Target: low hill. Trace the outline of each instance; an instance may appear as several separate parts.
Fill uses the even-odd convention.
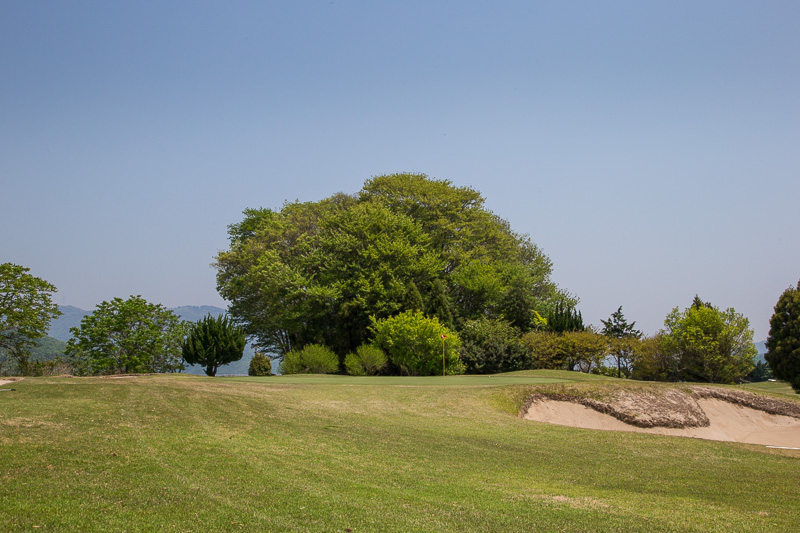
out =
[[[79,326],[83,317],[92,313],[88,311],[69,305],[59,306],[59,310],[63,314],[50,322],[50,327],[48,331],[49,336],[65,342],[72,338],[70,328]]]

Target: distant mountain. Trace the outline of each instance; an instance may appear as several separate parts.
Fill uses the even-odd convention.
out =
[[[196,322],[201,320],[210,314],[211,316],[216,317],[226,313],[225,309],[213,306],[181,306],[170,309],[183,320],[191,322]]]
[[[79,326],[83,317],[92,313],[73,306],[66,305],[58,307],[62,314],[61,316],[51,321],[48,333],[49,336],[65,342],[69,340],[73,335],[69,332],[70,328]]]

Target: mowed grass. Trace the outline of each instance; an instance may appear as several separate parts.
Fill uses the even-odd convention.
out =
[[[28,378],[13,385],[14,392],[0,392],[0,522],[3,530],[111,531],[792,531],[800,522],[800,452],[747,445],[629,433],[590,431],[524,421],[509,413],[529,388],[585,376],[554,372],[529,372],[490,377],[405,378],[285,377],[257,378],[208,378],[182,375],[123,378]],[[615,380],[597,380],[598,385],[610,386]]]
[[[779,381],[772,382],[767,381],[763,382],[748,384],[741,387],[742,389],[754,392],[767,392],[771,394],[787,396],[794,399],[800,398],[800,397],[787,382]]]

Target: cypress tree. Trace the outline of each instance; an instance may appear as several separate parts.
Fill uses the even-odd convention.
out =
[[[184,361],[191,365],[201,365],[208,376],[215,376],[217,371],[220,366],[242,359],[246,339],[244,331],[238,327],[226,316],[213,317],[209,314],[202,320],[194,324],[182,346],[182,353]]]
[[[436,279],[432,284],[430,296],[426,315],[433,317],[437,317],[440,323],[449,329],[453,329],[453,316],[451,311],[449,299],[447,295],[444,283],[440,279]]]
[[[412,281],[409,285],[406,291],[404,305],[404,311],[423,311],[424,305],[422,297],[416,284]]]

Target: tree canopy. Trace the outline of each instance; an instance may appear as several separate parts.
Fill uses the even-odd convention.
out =
[[[689,381],[702,381],[714,383],[733,383],[750,373],[754,366],[754,359],[757,353],[753,340],[753,332],[750,328],[748,319],[730,307],[723,311],[696,296],[691,306],[682,312],[675,307],[665,320],[665,330],[661,338],[663,350],[673,357],[677,379]]]
[[[98,305],[95,311],[82,319],[80,327],[72,328],[73,337],[67,344],[66,353],[77,374],[161,373],[178,371],[184,368],[181,358],[181,346],[188,327],[173,312],[158,304],[149,303],[140,296],[132,296],[126,300],[115,298],[109,302],[105,301]]]
[[[22,266],[10,263],[2,263],[0,267],[0,352],[4,351],[14,359],[21,373],[25,373],[31,350],[36,344],[36,339],[46,336],[51,319],[58,317],[60,313],[57,305],[52,302],[52,294],[57,291],[56,287],[48,282],[29,273],[30,269]]]
[[[796,288],[787,288],[779,298],[770,321],[770,329],[766,343],[767,351],[765,358],[772,370],[774,376],[790,383],[794,390],[800,393],[800,280]]]
[[[640,347],[640,340],[642,336],[642,332],[635,329],[635,321],[629,324],[622,311],[622,305],[609,318],[609,320],[601,320],[603,325],[602,334],[613,339],[610,344],[609,349],[609,355],[615,360],[617,372],[617,377],[628,376],[632,373],[635,359]]]
[[[246,337],[244,331],[235,325],[228,316],[219,316],[215,317],[210,314],[192,325],[182,345],[182,356],[184,361],[191,365],[201,365],[208,376],[215,376],[220,366],[239,361],[242,357],[246,342]]]
[[[244,220],[229,227],[230,248],[216,257],[218,291],[231,304],[229,311],[263,350],[283,354],[311,343],[328,345],[341,357],[369,341],[371,319],[386,319],[403,312],[419,310],[458,330],[466,321],[481,318],[503,319],[521,330],[527,330],[563,295],[550,279],[551,262],[528,237],[512,231],[507,222],[485,209],[483,196],[469,187],[456,187],[446,180],[435,180],[421,174],[396,174],[371,178],[356,195],[337,194],[318,202],[287,203],[279,210],[261,208],[244,210]]]

